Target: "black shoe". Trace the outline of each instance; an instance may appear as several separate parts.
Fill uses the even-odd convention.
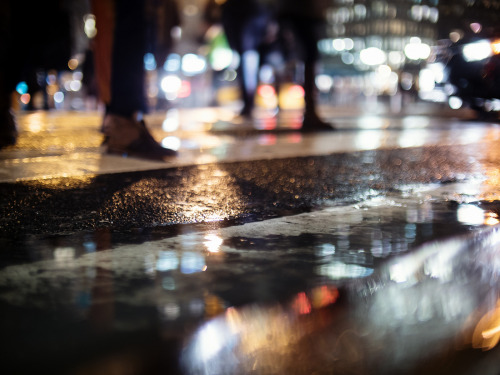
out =
[[[161,160],[166,157],[176,156],[178,152],[174,150],[162,147],[152,136],[147,129],[144,121],[138,121],[120,116],[114,115],[107,115],[104,121],[103,131],[105,135],[105,143],[107,147],[107,152],[111,154],[116,154],[155,160]]]
[[[313,132],[333,131],[337,129],[331,124],[326,122],[325,122],[319,118],[316,114],[304,114],[302,126],[303,127],[299,130],[304,133]]]
[[[134,141],[126,148],[126,152],[132,156],[142,157],[155,160],[163,159],[165,157],[170,157],[177,156],[178,152],[174,150],[166,148],[162,146],[155,140],[147,129],[143,120],[140,122],[142,130],[138,139]]]
[[[0,149],[6,147],[15,145],[17,140],[18,133],[16,127],[15,119],[13,115],[10,110],[8,110],[3,112],[0,116]]]

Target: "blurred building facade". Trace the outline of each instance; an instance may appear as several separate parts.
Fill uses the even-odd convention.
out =
[[[491,29],[500,23],[500,0],[331,0],[331,5],[327,13],[327,38],[321,41],[319,47],[324,56],[325,70],[330,75],[344,77],[357,77],[357,86],[366,93],[379,95],[384,94],[393,95],[402,89],[407,91],[418,90],[418,77],[421,70],[432,56],[434,47],[455,42],[461,39],[491,33]]]

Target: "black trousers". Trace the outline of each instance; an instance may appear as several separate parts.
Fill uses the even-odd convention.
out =
[[[131,0],[123,1],[115,0],[115,26],[113,32],[111,71],[111,99],[107,106],[107,112],[129,117],[135,112],[139,111],[146,112],[147,108],[145,89],[144,55],[146,51],[146,33],[145,0]]]

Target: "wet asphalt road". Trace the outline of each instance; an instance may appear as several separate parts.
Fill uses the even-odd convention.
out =
[[[301,153],[250,159],[244,158],[135,170],[28,178],[0,183],[0,300],[3,366],[9,373],[98,374],[120,373],[141,374],[177,373],[200,374],[399,374],[497,374],[500,363],[498,349],[483,351],[496,336],[498,257],[498,173],[500,142],[495,124],[467,124],[448,120],[456,135],[488,129],[471,143],[431,142],[409,147],[378,147],[320,154]],[[39,154],[64,160],[76,151],[49,150],[46,145]],[[19,150],[10,153],[29,166],[33,150],[25,151]],[[259,138],[234,136],[229,142],[258,142]],[[428,130],[429,138],[443,130],[443,121],[438,128]],[[377,134],[398,133],[401,129],[379,129]],[[483,325],[483,342],[474,334]],[[294,145],[298,152],[307,139]],[[340,130],[339,137],[356,129]],[[96,148],[95,141],[81,147]],[[34,134],[26,130],[25,140]],[[17,155],[28,151],[24,160]],[[7,156],[5,169],[11,166]]]
[[[381,150],[338,154],[325,156],[210,164],[161,170],[124,173],[91,177],[59,178],[0,184],[1,225],[0,234],[9,237],[30,234],[64,234],[102,229],[125,231],[152,228],[166,228],[178,224],[194,224],[215,221],[227,221],[240,223],[305,212],[327,206],[364,201],[369,198],[395,193],[404,186],[435,183],[443,184],[475,178],[479,172],[474,148],[448,147],[424,147],[401,150]]]

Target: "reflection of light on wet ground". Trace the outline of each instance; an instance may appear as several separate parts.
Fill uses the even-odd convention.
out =
[[[496,308],[490,311],[484,316],[480,320],[476,326],[473,333],[472,342],[473,347],[485,350],[490,350],[497,346],[500,339],[500,299],[497,303]]]
[[[489,211],[486,211],[475,205],[471,204],[461,204],[457,210],[457,217],[458,221],[464,224],[471,225],[485,225],[494,226],[500,222],[497,213]]]
[[[205,269],[205,261],[204,256],[200,254],[195,252],[184,252],[181,256],[181,264],[180,268],[182,273],[186,274],[190,274],[194,273],[201,272]]]
[[[430,124],[430,118],[426,116],[407,116],[402,119],[402,127],[405,128],[421,128],[428,127]]]
[[[309,295],[304,292],[298,293],[287,306],[278,306],[271,308],[261,308],[256,306],[243,308],[229,308],[221,315],[203,325],[193,336],[185,349],[182,361],[188,374],[211,374],[256,373],[260,374],[277,373],[307,373],[302,371],[296,372],[297,368],[287,372],[286,367],[293,363],[300,366],[304,365],[300,361],[292,360],[292,356],[301,355],[296,346],[302,338],[324,325],[324,320],[317,320],[313,317],[307,318],[304,324],[300,324],[299,317],[308,315],[336,302],[339,295],[337,288],[323,285],[316,288]]]
[[[199,164],[205,164],[214,163],[218,161],[218,157],[215,155],[205,154],[203,154],[196,157],[195,158],[195,162]]]
[[[390,125],[390,121],[381,117],[377,116],[362,116],[362,117],[358,119],[358,124],[359,128],[364,129],[384,129],[389,127]]]
[[[94,180],[95,176],[91,175],[77,176],[73,176],[67,179],[56,178],[52,178],[52,176],[48,175],[44,178],[40,178],[26,183],[32,186],[37,186],[45,188],[67,190],[75,188],[80,188],[83,186],[91,184]],[[67,177],[66,175],[62,177]]]
[[[248,197],[241,193],[241,187],[235,179],[228,178],[224,179],[225,183],[221,187],[221,176],[226,175],[224,169],[210,168],[205,165],[199,165],[196,173],[188,174],[181,181],[187,188],[175,195],[169,193],[170,183],[159,179],[144,179],[133,183],[114,193],[110,201],[111,205],[107,209],[109,215],[113,216],[113,212],[116,207],[130,210],[135,213],[137,205],[142,203],[151,204],[155,199],[155,210],[158,215],[167,222],[166,216],[171,215],[169,202],[175,201],[181,208],[180,218],[185,222],[211,222],[220,221],[230,217],[240,210]],[[160,191],[165,202],[159,204],[154,194]]]
[[[488,137],[488,129],[483,127],[468,127],[459,132],[455,133],[456,137],[463,142],[473,143],[481,141],[483,139]]]
[[[485,215],[484,211],[480,208],[474,205],[468,204],[464,204],[459,207],[457,211],[457,219],[461,222],[465,224],[474,225],[480,225],[484,223]]]
[[[180,122],[179,117],[179,112],[177,109],[173,109],[168,111],[165,119],[162,124],[162,127],[163,131],[168,132],[173,132],[179,129]]]
[[[163,147],[174,150],[176,151],[180,149],[181,145],[181,141],[180,138],[174,136],[170,136],[165,138],[164,138],[161,143]]]
[[[75,249],[72,247],[59,247],[54,250],[54,257],[56,261],[57,262],[63,265],[68,263],[72,261],[75,257]]]
[[[207,234],[204,238],[206,239],[205,240],[204,244],[208,251],[212,253],[216,253],[220,251],[220,247],[223,243],[223,239],[219,236],[216,234],[211,233],[213,234]]]
[[[500,222],[498,215],[499,214],[497,214],[493,212],[486,212],[485,215],[486,216],[484,222],[485,225],[493,226],[499,224]]]
[[[260,145],[269,146],[275,145],[277,141],[277,136],[274,134],[263,134],[258,137],[258,142]]]
[[[339,152],[420,145],[423,139],[426,144],[469,144],[479,141],[476,156],[485,153],[493,158],[494,143],[499,137],[498,129],[487,124],[447,122],[420,116],[398,118],[383,116],[364,116],[359,127],[357,116],[336,118],[334,112],[329,116],[339,129],[357,129],[356,133],[340,131],[327,134],[302,136],[298,134],[274,134],[275,138],[260,138],[265,144],[259,144],[259,138],[254,136],[243,139],[227,134],[223,130],[238,131],[247,128],[254,128],[260,117],[265,118],[269,113],[258,113],[256,121],[248,121],[237,124],[234,120],[235,108],[200,108],[192,109],[176,108],[167,111],[148,115],[146,121],[155,138],[160,140],[168,136],[177,136],[181,141],[179,158],[173,158],[166,163],[155,162],[131,158],[122,158],[103,154],[102,135],[99,131],[102,116],[97,112],[89,114],[53,113],[38,112],[19,116],[20,134],[18,146],[2,151],[6,157],[0,167],[0,179],[12,181],[18,178],[85,175],[138,170],[156,169],[162,165],[172,166],[264,158],[312,155],[323,155]],[[292,129],[301,127],[302,111],[282,111],[268,118],[278,122],[277,128]],[[494,167],[485,171],[493,185],[484,194],[484,199],[494,199],[497,195],[494,181],[499,179]],[[226,122],[225,128],[217,129],[216,122]],[[179,141],[175,139],[175,145],[166,145],[173,148],[179,147]],[[424,129],[432,132],[432,137],[425,136]],[[485,148],[489,141],[492,145],[489,150]],[[431,121],[430,125],[425,127],[425,121]]]
[[[317,309],[325,307],[336,302],[339,296],[339,292],[337,288],[325,285],[317,287],[312,290],[312,294],[311,301],[313,308]]]
[[[176,289],[176,285],[175,280],[173,277],[164,277],[162,281],[162,285],[163,289],[172,291]]]
[[[367,268],[359,265],[353,264],[347,264],[340,262],[333,262],[318,267],[317,274],[328,277],[333,280],[339,280],[349,278],[359,278],[368,276],[373,273],[373,269]]]
[[[396,260],[388,267],[390,279],[399,283],[408,283],[412,284],[418,282],[420,272],[430,277],[442,279],[444,281],[448,281],[449,271],[452,266],[450,262],[455,256],[459,252],[463,250],[463,245],[462,241],[447,241],[445,245],[439,244],[429,246],[421,251]]]
[[[477,243],[486,243],[493,249],[498,245],[498,238],[475,239],[462,248],[452,241],[422,247],[407,257],[399,253],[414,249],[403,247],[402,243],[427,240],[428,228],[439,222],[458,231],[464,225],[453,223],[458,206],[445,204],[436,206],[429,192],[415,189],[412,199],[380,198],[366,203],[233,226],[209,225],[210,231],[191,232],[192,228],[179,235],[137,245],[120,246],[108,251],[96,251],[98,241],[86,238],[75,246],[50,244],[47,260],[26,265],[3,268],[0,273],[1,301],[21,301],[25,306],[42,302],[47,309],[62,306],[69,310],[76,306],[82,314],[93,304],[99,307],[104,301],[117,310],[155,306],[159,328],[166,334],[184,334],[186,323],[191,330],[202,319],[215,318],[206,322],[213,324],[195,350],[190,346],[190,365],[199,369],[190,373],[212,374],[256,373],[296,374],[331,373],[347,374],[353,366],[380,361],[405,361],[410,357],[423,362],[426,358],[422,353],[435,353],[453,344],[453,339],[466,326],[474,326],[495,307],[487,304],[477,312],[483,301],[499,299],[493,292],[487,299],[477,292],[496,287],[500,261],[495,250],[477,248]],[[493,318],[480,327],[481,340],[494,339],[498,328]],[[199,167],[210,176],[229,176],[229,172],[223,168]],[[116,324],[128,328],[146,319],[141,314],[131,323],[120,319],[122,314],[116,313]],[[108,287],[105,295],[94,295],[94,285]],[[493,212],[483,209],[483,218],[495,218]],[[203,184],[220,188],[212,179]],[[105,281],[97,272],[106,271]],[[342,320],[344,310],[350,321]],[[292,292],[283,298],[283,290]],[[213,340],[215,347],[206,346]]]
[[[335,254],[335,249],[336,251],[335,245],[327,243],[328,244],[323,244],[320,246],[316,247],[316,255],[320,257],[327,257],[332,255]]]
[[[164,317],[168,320],[174,320],[176,319],[180,316],[181,312],[180,306],[178,304],[171,302],[172,303],[168,303],[163,307],[163,311]]]
[[[292,307],[296,312],[298,314],[308,314],[310,313],[312,308],[311,304],[309,300],[304,292],[300,292],[296,297],[292,303]]]
[[[232,334],[228,326],[222,323],[213,322],[215,323],[206,325],[199,333],[197,337],[196,348],[197,357],[203,361],[207,361],[214,357],[227,343],[231,341]]]
[[[380,131],[370,130],[361,130],[356,134],[354,142],[356,147],[363,150],[371,150],[379,148],[382,144],[383,135]]]
[[[272,130],[277,128],[278,122],[276,117],[264,117],[266,118],[261,118],[257,120],[255,124],[255,128],[261,130]]]
[[[158,255],[158,258],[156,268],[159,271],[166,271],[173,270],[177,269],[179,265],[179,261],[177,253],[174,251],[160,251]]]
[[[401,134],[398,139],[398,145],[405,148],[412,147],[416,147],[424,145],[426,141],[426,139],[430,134],[428,130],[406,130],[401,132]]]
[[[26,116],[26,127],[27,125],[29,131],[35,133],[39,132],[45,128],[46,120],[43,112],[37,112]]]

